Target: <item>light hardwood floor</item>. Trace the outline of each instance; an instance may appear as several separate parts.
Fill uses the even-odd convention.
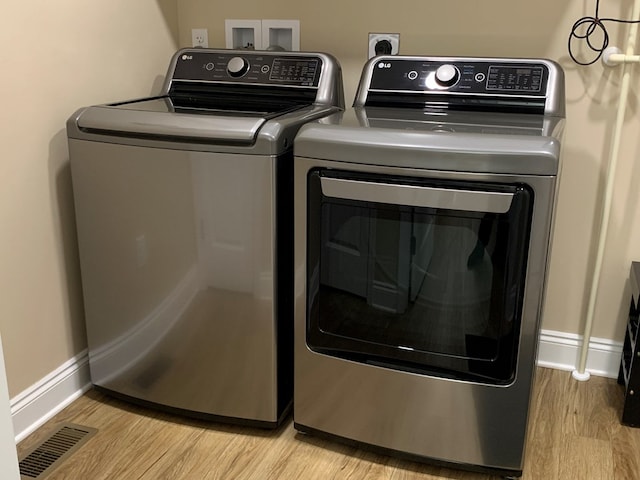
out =
[[[211,479],[232,480],[240,479],[263,480],[339,480],[426,480],[439,479],[486,480],[500,477],[441,468],[387,457],[295,432],[290,419],[277,431],[267,431],[191,420],[143,409],[111,398],[91,390],[18,445],[19,455],[51,432],[58,423],[66,421],[97,428],[99,432],[49,476],[47,480],[75,479],[82,480],[207,480]],[[540,368],[537,373],[523,479],[528,480],[613,480],[640,479],[640,430],[622,426],[619,421],[624,393],[614,380],[596,377],[585,383],[575,382],[568,372]]]

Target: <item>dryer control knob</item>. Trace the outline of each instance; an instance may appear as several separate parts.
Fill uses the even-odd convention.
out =
[[[444,64],[439,66],[435,73],[435,78],[438,84],[442,86],[448,87],[454,85],[458,81],[460,77],[460,73],[456,66],[449,64]]]
[[[250,66],[248,61],[244,58],[240,57],[234,57],[227,63],[227,70],[229,74],[233,77],[240,77],[248,71]]]

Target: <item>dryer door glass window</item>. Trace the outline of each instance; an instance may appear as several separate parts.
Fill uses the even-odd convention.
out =
[[[310,348],[323,353],[388,367],[505,384],[512,379],[515,367],[533,195],[526,186],[434,181],[411,178],[393,178],[374,175],[314,171],[309,175],[308,248],[308,308],[307,341]]]

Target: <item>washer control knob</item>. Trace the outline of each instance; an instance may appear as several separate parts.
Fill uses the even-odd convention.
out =
[[[460,73],[456,66],[449,64],[443,64],[436,69],[435,76],[436,82],[441,86],[448,87],[454,85],[458,81],[460,77]]]
[[[240,77],[244,75],[244,74],[248,72],[250,66],[248,61],[244,58],[240,57],[234,57],[229,60],[227,67],[227,71],[231,77]]]

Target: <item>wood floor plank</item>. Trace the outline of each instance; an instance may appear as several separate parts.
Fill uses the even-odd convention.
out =
[[[271,456],[266,459],[272,462],[267,465],[269,469],[253,472],[247,480],[260,480],[264,479],[273,480],[285,478],[302,478],[312,480],[319,479],[340,478],[340,472],[341,466],[346,464],[355,452],[354,448],[338,443],[332,443],[320,438],[306,435],[296,432],[291,424],[287,427],[286,436],[280,450],[274,449]]]
[[[611,388],[611,380],[594,376],[587,382],[570,381],[566,383],[564,391],[566,400],[565,407],[567,418],[564,423],[567,433],[595,439],[610,440],[612,431],[618,424],[621,405],[619,401],[622,390],[615,388]]]
[[[347,455],[340,464],[333,478],[337,480],[390,480],[396,468],[391,461],[390,457],[377,454],[361,450],[354,450],[352,455]]]
[[[161,456],[140,475],[139,480],[150,479],[158,480],[163,479],[186,478],[186,469],[193,463],[201,461],[201,455],[195,455],[194,446],[200,444],[200,440],[202,436],[202,432],[194,431],[178,439],[182,441],[174,447],[166,450]]]
[[[390,480],[439,480],[443,479],[456,480],[500,480],[502,477],[462,470],[455,470],[447,468],[441,468],[426,464],[404,461],[397,462],[397,468]]]
[[[388,457],[325,439],[296,432],[290,419],[282,428],[272,431],[186,419],[132,405],[92,390],[64,410],[18,445],[18,452],[24,452],[41,440],[61,422],[66,421],[97,428],[98,432],[46,480],[287,480],[292,479],[315,480],[496,480],[496,476],[450,469]],[[579,383],[572,379],[570,373],[538,368],[532,399],[523,480],[557,480],[571,478],[590,480],[634,480],[640,478],[640,430],[621,425],[622,392],[615,380],[593,377],[589,382]]]
[[[559,460],[557,449],[562,437],[562,431],[565,414],[563,396],[563,390],[567,387],[569,373],[550,369],[538,369],[532,396],[528,434],[525,450],[525,462],[523,472],[524,478],[539,479],[553,479],[558,478],[559,466]]]
[[[560,451],[560,466],[558,478],[600,480],[611,480],[615,479],[613,467],[613,455],[611,443],[609,441],[568,434],[563,436],[563,446]]]
[[[264,454],[268,449],[273,447],[272,441],[274,437],[259,437],[251,435],[239,436],[232,439],[228,449],[225,449],[222,456],[216,461],[219,477],[214,478],[235,478],[242,480],[249,478],[254,471],[259,470],[264,458]]]
[[[197,442],[187,443],[180,453],[173,458],[163,458],[145,473],[140,480],[171,479],[222,479],[231,477],[225,477],[221,466],[227,466],[229,458],[235,455],[234,434],[223,434],[217,435],[211,432],[207,432],[199,438]]]
[[[640,478],[640,429],[621,426],[617,427],[612,434],[612,446],[613,460],[614,478],[622,480],[634,480]]]
[[[280,434],[273,438],[258,462],[257,468],[247,471],[244,477],[248,480],[263,480],[282,478],[303,478],[295,476],[301,473],[295,469],[298,465],[299,452],[303,447],[294,440],[294,432],[292,427],[289,422]],[[294,472],[289,471],[289,467],[294,467]]]

